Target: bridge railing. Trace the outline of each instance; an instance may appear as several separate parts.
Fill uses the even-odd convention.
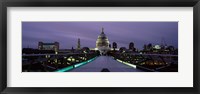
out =
[[[38,72],[36,71],[41,72],[54,71],[59,69],[62,68],[69,66],[74,65],[78,63],[86,61],[91,59],[99,55],[97,54],[99,53],[68,53],[66,54],[23,54],[22,57],[22,71],[24,72],[28,71],[29,72]]]
[[[135,65],[136,65],[137,68],[143,69],[147,71],[165,71],[174,72],[178,71],[178,55],[166,54],[147,54],[131,53],[116,53],[112,55],[115,58],[113,59],[118,59],[125,62]]]

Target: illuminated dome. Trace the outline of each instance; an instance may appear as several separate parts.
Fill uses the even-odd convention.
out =
[[[109,42],[107,37],[105,33],[104,34],[104,30],[102,27],[102,32],[101,33],[98,37],[96,43],[96,49],[97,47],[99,51],[103,54],[105,54],[109,49]]]

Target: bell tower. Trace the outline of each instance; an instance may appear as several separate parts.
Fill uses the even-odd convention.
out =
[[[78,38],[77,47],[78,50],[82,49],[81,48],[80,42],[80,38]]]

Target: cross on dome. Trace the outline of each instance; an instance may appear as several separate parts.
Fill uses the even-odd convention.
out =
[[[104,28],[102,26],[102,30],[101,34],[104,34]]]

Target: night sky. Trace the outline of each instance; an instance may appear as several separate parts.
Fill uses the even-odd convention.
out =
[[[171,45],[176,47],[177,49],[178,45],[178,22],[22,22],[22,44],[23,48],[37,48],[37,46],[39,41],[46,42],[54,42],[56,41],[60,43],[60,49],[71,49],[72,47],[76,48],[78,38],[80,38],[81,42],[81,47],[85,47],[94,48],[96,45],[96,40],[98,36],[101,32],[101,28],[104,27],[104,31],[108,38],[111,44],[115,41],[118,45],[118,49],[120,47],[124,47],[128,48],[128,46],[130,42],[134,42],[136,48],[140,49],[141,50],[142,49],[144,44],[152,43],[153,45],[157,44],[161,44],[161,42],[165,41],[167,45]]]

